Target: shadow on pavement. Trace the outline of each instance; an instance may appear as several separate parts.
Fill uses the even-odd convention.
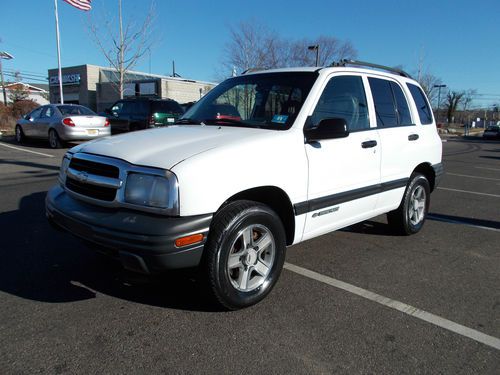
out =
[[[355,233],[366,234],[378,235],[391,236],[399,236],[399,234],[395,234],[390,226],[386,223],[383,223],[369,220],[341,229],[340,231]]]
[[[500,229],[500,222],[496,221],[487,220],[470,218],[450,215],[440,214],[434,213],[430,213],[427,217],[428,220],[431,220],[451,223],[478,226],[494,229]]]
[[[58,166],[51,165],[33,162],[22,161],[20,160],[16,160],[0,159],[0,165],[2,164],[6,164],[22,166],[36,168],[43,169],[47,169],[57,171],[59,171],[60,167]],[[58,173],[54,173],[55,176]]]
[[[147,277],[126,272],[114,261],[87,249],[78,239],[54,229],[50,226],[45,217],[44,201],[46,192],[39,192],[22,198],[18,210],[0,213],[0,225],[2,236],[0,251],[0,290],[7,293],[31,300],[53,303],[71,302],[95,298],[97,292],[118,298],[144,304],[168,308],[199,311],[218,311],[217,307],[207,300],[195,279],[195,272],[188,270],[170,273],[166,275]]]

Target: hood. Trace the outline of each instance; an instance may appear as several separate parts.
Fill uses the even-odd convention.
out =
[[[190,125],[181,125],[168,127],[137,131],[115,136],[102,138],[74,147],[71,152],[83,152],[92,154],[112,157],[121,159],[133,164],[168,169],[188,158],[211,149],[245,139],[256,137],[271,130],[248,128]]]

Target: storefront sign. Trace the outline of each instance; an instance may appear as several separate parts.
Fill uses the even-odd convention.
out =
[[[63,85],[79,85],[80,83],[80,76],[79,72],[74,74],[66,74],[62,75],[62,81]],[[49,79],[49,85],[51,86],[55,86],[59,85],[59,79],[57,75],[55,76],[50,76]]]

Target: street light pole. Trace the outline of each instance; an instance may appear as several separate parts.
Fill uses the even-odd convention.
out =
[[[315,66],[318,67],[319,61],[319,44],[316,45],[308,46],[308,50],[314,50],[316,51],[316,55]]]
[[[5,105],[7,105],[7,101],[5,85],[3,72],[2,63],[2,59],[10,60],[14,57],[10,54],[9,53],[0,51],[0,75],[2,88],[3,94],[3,101]]]
[[[446,86],[445,84],[441,84],[439,85],[435,85],[432,87],[438,88],[438,99],[437,114],[437,120],[439,123],[439,119],[440,101],[440,96],[441,88],[447,87]]]

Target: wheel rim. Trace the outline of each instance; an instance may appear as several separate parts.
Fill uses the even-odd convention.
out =
[[[409,204],[408,210],[408,214],[409,220],[412,225],[417,225],[423,221],[425,214],[426,196],[425,189],[421,186],[417,186],[412,193]]]
[[[51,131],[49,134],[49,142],[52,148],[56,147],[57,143],[57,140],[56,135],[54,131]]]
[[[271,271],[274,262],[276,251],[275,240],[270,230],[265,226],[258,224],[254,224],[248,226],[240,231],[232,244],[227,263],[227,270],[229,278],[233,287],[239,291],[248,292],[252,291],[262,286],[266,281]]]

